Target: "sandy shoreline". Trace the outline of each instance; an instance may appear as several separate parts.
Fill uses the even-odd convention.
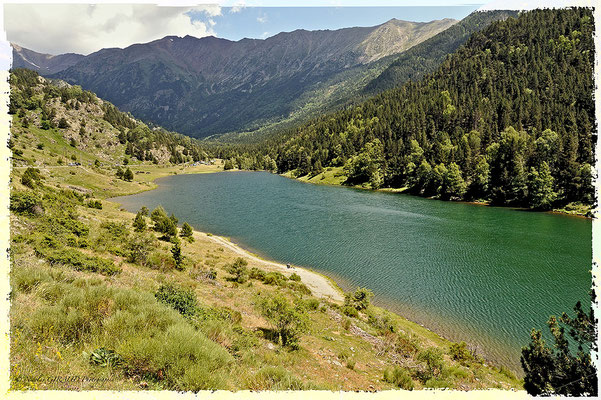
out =
[[[293,266],[290,268],[283,264],[264,260],[222,237],[208,234],[203,232],[195,231],[198,235],[202,235],[212,241],[225,247],[243,257],[251,260],[256,263],[261,264],[268,269],[280,272],[287,276],[295,273],[301,277],[301,282],[305,284],[311,291],[314,296],[338,302],[342,302],[344,297],[340,289],[336,287],[325,277],[317,273],[301,267]]]

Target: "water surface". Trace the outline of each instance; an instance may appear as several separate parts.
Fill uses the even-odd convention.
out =
[[[199,230],[229,237],[235,242],[267,258],[309,267],[340,278],[347,288],[362,286],[372,289],[380,303],[452,340],[463,340],[478,347],[483,354],[518,371],[520,348],[528,343],[530,328],[545,329],[549,315],[571,310],[578,300],[587,301],[587,292],[591,285],[591,220],[573,217],[432,200],[406,195],[307,184],[263,172],[228,172],[211,174],[174,176],[158,180],[159,189],[116,199],[128,210],[135,211],[144,205],[152,209],[159,205]]]

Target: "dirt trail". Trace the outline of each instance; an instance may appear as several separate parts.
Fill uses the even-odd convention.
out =
[[[243,249],[222,237],[212,235],[212,236],[207,235],[208,239],[213,241],[246,258],[250,259],[254,262],[262,264],[270,269],[279,271],[288,276],[293,273],[297,274],[301,277],[301,281],[312,291],[313,295],[322,298],[326,298],[338,302],[342,302],[344,298],[340,290],[335,287],[328,279],[321,275],[306,269],[298,267],[287,268],[287,266],[282,264],[264,260]]]

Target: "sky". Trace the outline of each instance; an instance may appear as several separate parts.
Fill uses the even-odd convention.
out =
[[[211,35],[232,40],[239,40],[243,38],[265,38],[283,31],[291,31],[297,29],[337,29],[354,26],[375,26],[394,18],[412,21],[428,21],[445,18],[461,19],[482,5],[464,5],[465,1],[453,1],[425,0],[419,3],[427,6],[404,6],[416,2],[376,0],[367,4],[382,6],[356,7],[367,2],[349,1],[329,1],[307,0],[301,3],[306,6],[270,7],[279,3],[274,1],[250,2],[224,2],[220,4],[175,7],[150,4],[36,4],[5,4],[3,21],[8,41],[39,52],[53,54],[71,52],[86,54],[108,47],[125,47],[131,44],[151,41],[168,35],[201,37]],[[284,2],[278,4],[294,5],[294,1]],[[266,6],[252,7],[253,3]],[[182,4],[181,0],[169,3]],[[444,3],[452,6],[440,6]],[[343,6],[331,6],[339,3]]]
[[[236,41],[245,37],[263,39],[284,31],[300,30],[335,29],[354,26],[372,26],[384,23],[392,18],[421,22],[445,18],[462,19],[476,9],[512,8],[525,9],[543,5],[564,5],[570,3],[582,3],[587,1],[543,0],[496,0],[483,6],[484,0],[421,0],[418,7],[415,0],[312,0],[233,0],[208,0],[214,4],[198,5],[199,0],[155,0],[155,4],[141,4],[144,0],[133,0],[134,4],[115,4],[115,0],[96,0],[96,5],[86,4],[79,0],[60,0],[62,4],[53,4],[49,1],[37,0],[33,3],[22,0],[17,4],[5,3],[3,10],[3,22],[7,40],[41,53],[58,54],[70,52],[88,54],[103,48],[114,47],[126,47],[134,43],[144,43],[170,35],[203,37],[211,35]],[[0,43],[0,47],[6,47],[6,43]]]

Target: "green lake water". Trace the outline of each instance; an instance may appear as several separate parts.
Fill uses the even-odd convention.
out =
[[[413,196],[337,187],[311,185],[264,172],[229,172],[212,174],[172,176],[158,180],[159,189],[117,199],[127,210],[136,211],[144,205],[152,209],[159,205],[199,230],[229,237],[235,242],[266,258],[311,268],[331,276],[347,290],[359,286],[370,288],[376,295],[375,301],[451,340],[463,340],[478,348],[481,354],[518,372],[520,348],[529,342],[529,331],[534,327],[547,331],[546,322],[550,315],[572,310],[578,300],[587,302],[591,281],[591,221],[581,218],[425,199]]]

